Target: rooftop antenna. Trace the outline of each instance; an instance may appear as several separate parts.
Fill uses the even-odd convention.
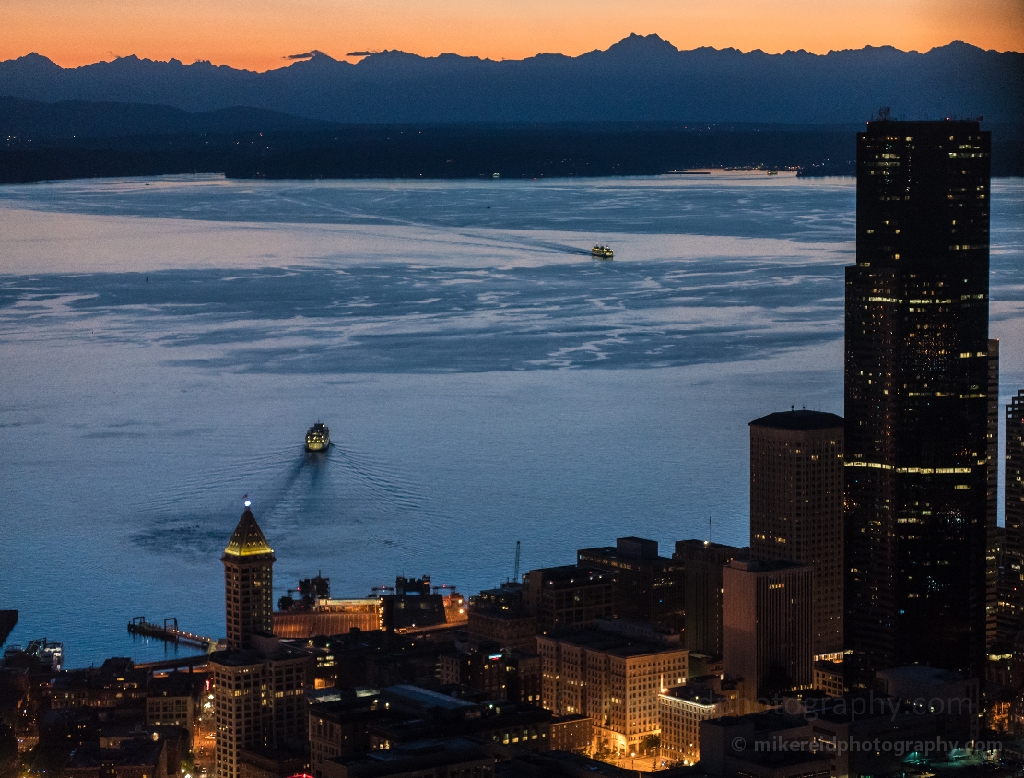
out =
[[[517,540],[516,544],[516,548],[514,566],[514,582],[519,583],[520,558],[521,554],[521,541]]]

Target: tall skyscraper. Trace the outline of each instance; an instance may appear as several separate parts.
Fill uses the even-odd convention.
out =
[[[988,406],[986,442],[987,475],[986,496],[987,503],[986,518],[987,543],[986,548],[986,651],[990,652],[995,645],[1006,642],[1000,637],[998,625],[999,619],[998,591],[1002,558],[1002,546],[1006,533],[997,526],[998,457],[999,397],[999,339],[988,339]]]
[[[1021,569],[1024,564],[1024,390],[1020,390],[1006,407],[1005,532],[1000,599],[1000,640],[1011,642],[1021,628],[1024,615],[1024,576]]]
[[[252,635],[257,634],[271,634],[273,629],[272,567],[276,559],[273,552],[247,504],[222,557],[225,575],[225,596],[228,648],[252,648]]]
[[[871,121],[857,140],[856,265],[847,267],[845,309],[845,640],[853,682],[865,682],[880,668],[919,663],[980,675],[983,668],[986,637],[987,422],[990,360],[988,340],[990,137],[975,121],[901,122]]]
[[[723,635],[724,645],[723,668],[726,675],[743,679],[746,698],[751,701],[794,689],[810,689],[813,683],[813,631],[812,608],[813,572],[811,566],[789,561],[734,560],[723,568]]]
[[[834,414],[803,409],[771,414],[750,422],[750,554],[752,559],[797,561],[813,566],[813,591],[814,655],[839,654],[843,649],[843,419]]]

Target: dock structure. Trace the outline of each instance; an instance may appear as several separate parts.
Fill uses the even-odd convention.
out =
[[[206,650],[216,643],[213,639],[178,629],[177,618],[165,618],[162,626],[156,623],[148,622],[144,616],[134,617],[128,624],[127,629],[129,633],[156,638],[163,641],[194,646]]]

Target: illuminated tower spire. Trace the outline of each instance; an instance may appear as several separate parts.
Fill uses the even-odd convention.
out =
[[[270,634],[272,630],[272,567],[276,559],[250,508],[250,502],[246,499],[245,508],[222,557],[225,570],[225,591],[227,639],[229,649],[246,649],[252,647],[252,635],[257,634]]]

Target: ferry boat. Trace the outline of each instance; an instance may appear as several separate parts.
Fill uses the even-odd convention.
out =
[[[326,451],[330,444],[330,435],[329,430],[323,423],[318,421],[307,431],[305,441],[305,448],[307,452],[319,452]]]
[[[596,244],[591,251],[592,257],[603,259],[613,259],[614,251],[608,246],[604,244]]]

